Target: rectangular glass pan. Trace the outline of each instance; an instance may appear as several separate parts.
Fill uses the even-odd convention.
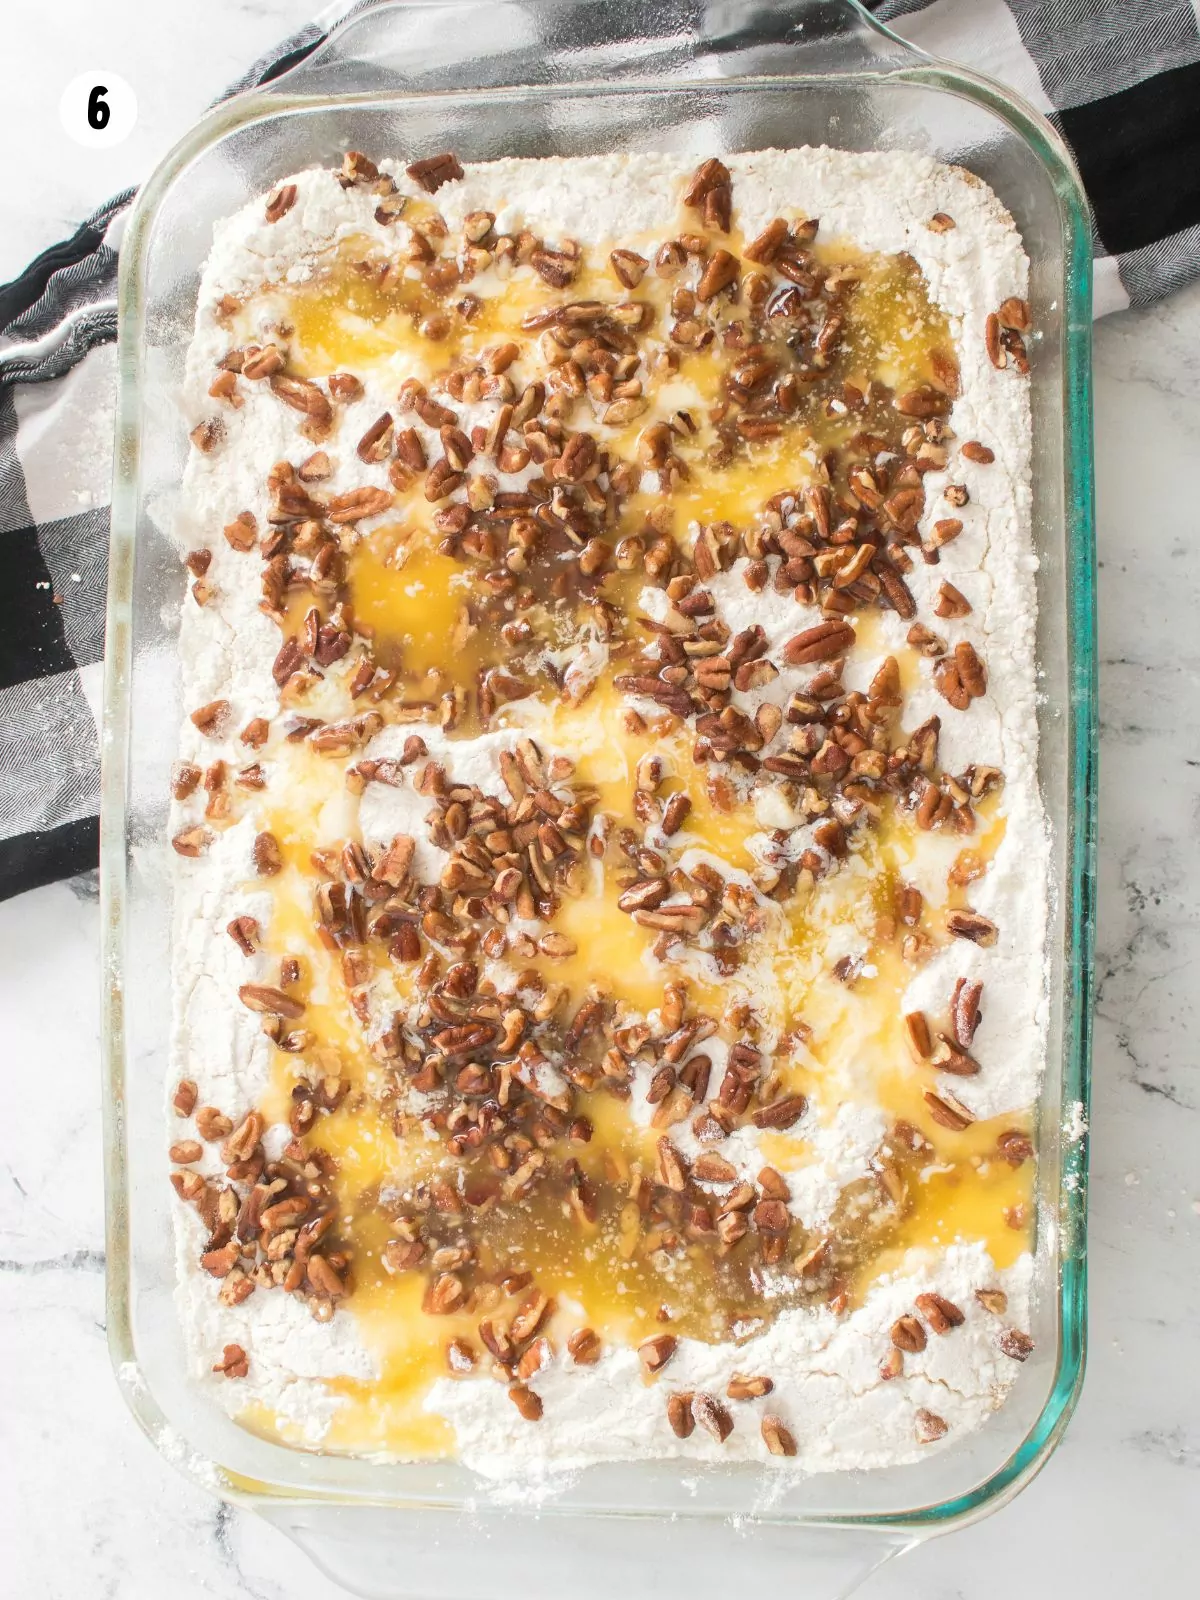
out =
[[[205,1401],[188,1378],[173,1300],[174,1265],[162,1136],[164,1062],[169,1034],[167,784],[180,715],[175,633],[185,573],[168,532],[188,441],[176,398],[212,224],[299,167],[337,164],[346,149],[421,155],[452,147],[463,160],[667,149],[695,154],[824,143],[852,149],[908,149],[971,168],[1013,212],[1032,262],[1033,531],[1038,555],[1041,784],[1053,835],[1054,900],[1049,938],[1051,1015],[1048,1065],[1040,1103],[1035,1348],[1004,1408],[981,1430],[913,1467],[809,1478],[764,1503],[764,1475],[754,1467],[687,1467],[665,1463],[589,1469],[542,1509],[543,1530],[556,1518],[636,1516],[663,1528],[758,1514],[765,1530],[836,1524],[919,1533],[977,1514],[1011,1494],[1041,1466],[1066,1422],[1082,1377],[1084,1329],[1084,1141],[1063,1135],[1074,1105],[1087,1106],[1094,806],[1094,609],[1089,388],[1090,234],[1084,202],[1064,148],[1046,123],[995,86],[909,50],[846,4],[727,5],[381,4],[350,20],[315,57],[274,85],[213,112],[163,164],[141,193],[122,248],[119,406],[109,602],[102,858],[104,907],[109,1216],[109,1343],[137,1419],[166,1451],[220,1491],[264,1506],[322,1502],[456,1512],[469,1503],[493,1526],[513,1519],[515,1508],[491,1509],[479,1479],[455,1464],[382,1465],[297,1452],[250,1435]]]

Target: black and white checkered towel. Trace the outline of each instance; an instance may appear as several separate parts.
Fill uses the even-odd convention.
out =
[[[91,867],[97,858],[98,742],[111,468],[116,261],[129,191],[100,208],[68,241],[44,253],[13,283],[0,288],[0,563],[8,605],[0,640],[0,898]],[[1200,275],[1200,0],[870,0],[872,11],[915,45],[1001,79],[1052,119],[1074,151],[1096,218],[1096,314],[1153,301]],[[334,7],[254,66],[230,93],[273,79],[311,53],[355,2]]]

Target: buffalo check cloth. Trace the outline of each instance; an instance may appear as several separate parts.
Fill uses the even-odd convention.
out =
[[[107,565],[116,325],[115,290],[120,233],[133,190],[102,205],[68,240],[45,252],[0,293],[0,555],[8,604],[0,641],[0,898],[85,870],[96,864],[99,792],[99,720]],[[913,44],[1003,81],[1051,119],[1074,151],[1094,216],[1095,315],[1150,303],[1200,276],[1200,0],[871,0],[873,14]],[[335,6],[254,65],[229,93],[265,83],[305,58],[358,2]],[[564,6],[558,18],[568,47],[578,14]]]

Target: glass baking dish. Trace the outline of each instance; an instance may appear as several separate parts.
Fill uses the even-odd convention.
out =
[[[1090,231],[1085,202],[1067,152],[1049,124],[998,86],[909,49],[850,3],[573,3],[569,0],[429,0],[368,6],[284,78],[215,110],[174,150],[140,193],[120,256],[120,374],[107,645],[102,834],[110,1345],[122,1388],[140,1424],[172,1461],[225,1497],[258,1508],[304,1543],[336,1578],[369,1595],[505,1595],[527,1589],[530,1555],[545,1588],[562,1579],[586,1597],[625,1577],[673,1595],[723,1593],[748,1536],[757,1576],[804,1577],[810,1595],[840,1593],[890,1553],[1000,1506],[1038,1471],[1064,1429],[1081,1385],[1085,1331],[1085,1125],[1089,1077],[1095,781],[1094,600],[1090,407]],[[600,1466],[572,1478],[540,1508],[501,1501],[464,1467],[439,1462],[392,1466],[299,1452],[251,1435],[206,1401],[189,1380],[173,1301],[174,1253],[162,1153],[163,1067],[169,1035],[167,781],[181,715],[175,642],[185,572],[168,532],[188,439],[176,398],[212,223],[304,165],[336,163],[348,147],[379,153],[455,149],[463,159],[669,148],[697,154],[803,144],[917,150],[978,172],[1013,212],[1032,262],[1033,531],[1038,553],[1041,783],[1053,834],[1049,1055],[1040,1107],[1035,1348],[1006,1404],[984,1428],[919,1464],[864,1474],[814,1476],[783,1488],[756,1467]]]

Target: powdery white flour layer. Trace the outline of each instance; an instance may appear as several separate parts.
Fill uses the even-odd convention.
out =
[[[905,706],[909,726],[937,712],[947,772],[981,762],[1004,770],[1005,835],[972,903],[1001,930],[993,949],[956,942],[919,972],[905,996],[906,1009],[936,1009],[957,976],[984,978],[988,1018],[973,1049],[982,1069],[977,1079],[943,1081],[980,1119],[1021,1110],[1035,1102],[1044,1058],[1048,846],[1037,784],[1034,557],[1030,535],[1028,386],[989,364],[982,335],[987,314],[1008,297],[1026,295],[1028,264],[1008,213],[975,177],[914,155],[804,149],[729,156],[739,228],[750,238],[777,215],[820,217],[821,238],[914,257],[955,336],[962,388],[948,421],[959,438],[980,440],[996,457],[987,467],[955,459],[952,478],[969,489],[961,536],[942,551],[941,564],[909,575],[920,618],[930,622],[937,581],[948,577],[974,607],[958,630],[988,663],[988,695],[959,713],[935,692],[931,670]],[[1008,1322],[1028,1327],[1030,1259],[1001,1274],[980,1245],[911,1257],[850,1315],[789,1311],[746,1345],[708,1347],[684,1340],[671,1368],[672,1386],[721,1389],[730,1369],[772,1372],[778,1393],[738,1411],[739,1425],[725,1446],[676,1442],[662,1425],[662,1393],[639,1380],[635,1352],[612,1349],[594,1369],[562,1365],[536,1378],[545,1417],[530,1428],[491,1379],[439,1381],[427,1403],[454,1424],[463,1461],[493,1475],[532,1461],[564,1465],[654,1455],[767,1459],[749,1410],[777,1410],[796,1434],[805,1471],[889,1465],[952,1442],[1000,1404],[1017,1366],[995,1350],[996,1319],[975,1302],[974,1289],[1001,1285],[1009,1294]],[[179,652],[184,711],[220,698],[232,704],[225,737],[204,737],[185,718],[178,753],[185,762],[245,764],[237,733],[252,717],[273,717],[279,702],[271,671],[280,633],[259,610],[259,564],[228,548],[219,530],[246,509],[267,524],[266,472],[279,459],[299,463],[313,451],[289,412],[261,385],[249,385],[223,450],[190,454],[176,531],[182,549],[211,548],[212,601],[184,606]],[[266,957],[246,961],[224,931],[232,916],[248,913],[269,924],[271,897],[254,883],[250,849],[258,825],[252,812],[196,860],[175,860],[171,1081],[194,1079],[200,1103],[245,1112],[267,1087],[271,1050],[237,996],[238,983],[270,980]],[[283,1414],[316,1446],[338,1402],[322,1380],[373,1377],[379,1368],[348,1307],[321,1325],[291,1296],[260,1293],[230,1308],[197,1264],[199,1223],[184,1205],[178,1206],[180,1307],[197,1379],[232,1413],[252,1399]],[[495,211],[497,232],[529,228],[547,241],[610,247],[637,233],[670,235],[691,160],[641,153],[562,161],[509,160],[472,167],[436,195],[452,234],[474,209]],[[296,174],[297,203],[269,227],[259,198],[219,226],[203,277],[183,399],[188,427],[212,413],[207,387],[230,339],[213,314],[221,297],[312,275],[314,255],[353,235],[392,250],[405,225],[374,222],[375,197],[317,170]],[[907,1359],[904,1376],[884,1383],[877,1372],[886,1328],[925,1290],[943,1294],[967,1311],[966,1325]],[[836,1187],[864,1169],[880,1115],[866,1104],[848,1107],[822,1134]],[[339,793],[320,815],[314,844],[411,825],[370,811],[397,798],[373,794],[368,806]],[[363,372],[364,395],[344,412],[341,438],[354,439],[394,400],[394,376]],[[331,445],[330,494],[386,480],[385,471]],[[211,1374],[223,1344],[240,1343],[250,1356],[250,1377],[239,1385]],[[726,581],[730,626],[739,603],[770,631],[769,599]],[[915,1445],[913,1416],[927,1407],[951,1424],[943,1445]],[[202,792],[172,807],[171,834],[202,818]],[[937,501],[952,473],[927,474],[925,526],[944,513]],[[883,651],[902,642],[906,626],[885,613]],[[418,193],[400,164],[383,163],[403,193]],[[925,892],[944,895],[945,864],[934,863]],[[954,230],[934,233],[926,223],[938,211],[954,216]],[[853,656],[846,682],[873,669]],[[197,1171],[220,1169],[211,1147]],[[320,689],[310,712],[323,715]]]

